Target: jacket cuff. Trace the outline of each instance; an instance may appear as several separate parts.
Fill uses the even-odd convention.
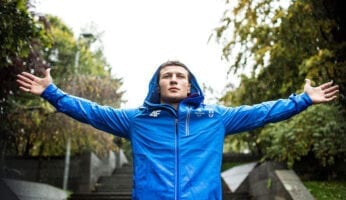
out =
[[[50,103],[54,106],[57,107],[58,100],[64,96],[66,96],[66,93],[59,89],[56,85],[52,83],[47,87],[41,95],[41,97],[48,101]]]
[[[300,112],[304,110],[308,107],[312,105],[313,103],[311,99],[308,94],[304,92],[305,93],[298,94],[300,95],[293,94],[288,98],[292,100],[296,103],[297,107],[297,110],[295,111]]]
[[[305,92],[300,95],[303,101],[306,102],[307,105],[309,106],[313,104],[313,103],[309,95]]]

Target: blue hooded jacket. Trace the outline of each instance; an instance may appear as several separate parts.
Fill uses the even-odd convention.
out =
[[[313,102],[305,92],[299,95],[292,94],[289,98],[266,102],[251,106],[229,107],[218,105],[207,105],[203,103],[204,96],[194,76],[190,71],[191,95],[180,102],[177,111],[169,104],[160,104],[160,98],[158,90],[158,84],[159,68],[150,81],[148,94],[142,107],[134,109],[117,109],[107,106],[102,106],[88,100],[72,96],[65,93],[51,83],[41,96],[47,100],[60,111],[82,122],[90,124],[96,128],[130,140],[132,147],[134,173],[132,199],[157,200],[185,199],[206,200],[222,199],[222,191],[220,174],[224,139],[226,135],[245,131],[263,126],[268,123],[284,120],[306,109]]]

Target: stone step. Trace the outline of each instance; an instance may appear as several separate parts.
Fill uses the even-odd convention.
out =
[[[70,196],[69,200],[131,200],[131,192],[109,192],[107,193],[92,193],[74,194]]]
[[[131,186],[132,184],[132,180],[114,180],[114,181],[110,179],[111,180],[104,181],[97,183],[98,184],[95,186],[100,187],[107,185],[127,185]]]
[[[107,178],[103,178],[98,181],[98,184],[104,185],[105,184],[118,184],[116,183],[125,184],[132,184],[132,177],[126,178],[115,178],[105,177]]]
[[[223,200],[251,200],[254,198],[250,198],[252,197],[247,193],[236,193],[224,192],[223,195]]]
[[[133,174],[133,170],[132,166],[124,166],[120,168],[115,170],[114,173],[119,174]]]
[[[132,187],[130,188],[115,188],[107,187],[104,187],[100,188],[96,188],[98,189],[94,192],[97,193],[107,193],[117,191],[115,192],[131,193],[132,189]]]
[[[100,187],[96,187],[95,190],[95,192],[119,192],[117,191],[131,192],[132,190],[132,186],[128,184],[129,185],[101,185]]]
[[[92,193],[74,194],[70,196],[69,200],[130,200],[131,198],[131,192],[100,192],[96,193]],[[225,193],[223,195],[223,200],[249,200],[253,199],[249,195],[245,193],[241,194]]]
[[[104,176],[100,178],[96,186],[95,187],[95,193],[109,193],[116,192],[131,193],[132,189],[132,176],[133,172],[132,170],[132,166],[123,166],[122,168],[116,169],[114,173],[110,176]]]
[[[123,180],[131,180],[132,178],[132,174],[114,174],[110,176],[104,176],[100,177],[99,182],[110,179],[118,180],[116,179]]]
[[[120,184],[125,185],[132,185],[132,176],[113,176],[111,177],[103,177],[99,180],[97,185],[110,185],[108,184],[116,185]]]

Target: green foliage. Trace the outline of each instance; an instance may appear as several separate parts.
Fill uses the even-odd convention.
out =
[[[61,114],[55,113],[55,109],[42,99],[19,91],[15,82],[16,74],[22,71],[27,71],[42,77],[45,68],[52,66],[53,81],[67,91],[95,101],[101,104],[105,104],[116,107],[120,106],[122,94],[120,90],[122,80],[114,77],[110,73],[110,67],[103,55],[102,48],[91,51],[91,42],[84,38],[74,39],[72,30],[54,16],[37,16],[34,11],[29,11],[30,1],[5,1],[1,0],[0,9],[0,57],[2,64],[0,68],[1,97],[0,102],[0,151],[2,156],[40,156],[65,155],[67,137],[72,137],[72,154],[77,154],[91,150],[100,155],[105,155],[110,150],[115,150],[116,146],[113,141],[113,136],[94,129],[90,126],[79,123]],[[80,51],[78,70],[74,70],[77,51]]]
[[[313,1],[294,1],[286,8],[282,7],[283,2],[275,0],[263,0],[259,1],[239,0],[236,4],[233,0],[229,5],[229,8],[225,11],[221,26],[215,29],[215,37],[224,44],[223,55],[230,63],[230,72],[236,72],[241,69],[246,69],[251,72],[251,78],[255,78],[268,89],[275,89],[276,94],[262,96],[268,99],[281,97],[300,89],[302,83],[306,77],[313,79],[318,83],[333,79],[344,89],[346,83],[344,78],[346,74],[345,59],[346,35],[345,26],[345,20],[342,16],[342,12],[340,8],[342,2],[339,0],[332,1],[327,3],[323,0]]]
[[[245,75],[241,75],[241,82],[238,88],[229,91],[221,98],[221,102],[229,106],[235,106],[245,104],[250,105],[264,101],[280,98],[286,98],[289,94],[302,91],[304,79],[309,78],[317,85],[333,79],[340,87],[340,97],[335,105],[316,106],[290,120],[273,125],[270,125],[263,129],[257,129],[251,132],[226,138],[226,146],[233,150],[243,151],[244,147],[253,152],[261,154],[265,157],[285,162],[292,166],[297,160],[311,152],[320,162],[322,166],[332,165],[336,159],[342,159],[346,151],[342,144],[345,144],[345,126],[346,100],[345,96],[346,76],[345,50],[346,44],[346,22],[341,8],[343,4],[341,0],[328,1],[324,0],[292,1],[288,5],[285,1],[273,0],[262,0],[258,1],[244,0],[226,1],[227,6],[220,26],[216,28],[214,36],[224,45],[223,52],[224,58],[228,60],[230,64],[229,73],[237,73],[244,69],[249,72]]]
[[[80,75],[72,77],[68,77],[64,79],[64,83],[61,83],[61,87],[64,91],[72,93],[74,91],[74,95],[91,100],[97,102],[102,105],[106,105],[114,107],[120,107],[121,102],[122,104],[121,98],[123,94],[120,90],[122,83],[121,79],[113,78],[109,76],[100,78],[102,77],[87,75]]]
[[[241,165],[246,163],[240,162],[225,162],[227,163],[223,162],[222,165],[221,170],[222,172],[229,169],[240,165]]]
[[[90,42],[88,38],[78,37],[80,38],[75,39],[73,33],[59,18],[52,16],[47,16],[48,20],[51,25],[51,32],[55,39],[54,41],[54,45],[49,51],[47,55],[47,60],[53,64],[53,68],[52,72],[55,78],[55,82],[59,85],[65,81],[64,79],[70,76],[74,76],[77,74],[84,74],[102,77],[110,76],[109,65],[104,57],[102,50],[100,48],[95,51],[90,51]],[[93,40],[97,40],[100,38],[93,38]],[[80,55],[76,58],[77,54],[77,52]],[[77,58],[79,60],[75,63]],[[91,33],[96,36],[96,32],[95,34]]]
[[[341,160],[345,158],[346,154],[346,148],[344,144],[346,143],[346,134],[345,113],[340,110],[340,106],[330,105],[316,105],[289,120],[282,122],[269,125],[261,131],[258,142],[266,158],[274,159],[287,162],[288,166],[292,167],[295,161],[306,155],[311,151],[320,162],[322,166],[333,165],[336,159]]]
[[[27,134],[31,136],[30,141],[24,139],[23,141],[30,143],[30,155],[35,156],[54,156],[64,155],[66,146],[67,138],[71,136],[71,154],[80,154],[87,151],[92,151],[101,156],[106,156],[109,150],[116,150],[116,147],[113,141],[114,137],[111,135],[95,129],[88,125],[76,121],[60,113],[53,112],[45,115],[38,114],[30,119],[39,119],[41,122],[33,132]],[[83,97],[102,104],[115,107],[120,107],[122,92],[118,92],[121,85],[120,80],[107,77],[102,79],[94,76],[85,75],[83,76],[78,76],[68,79],[67,77],[62,85],[66,92],[74,90],[78,96]],[[32,130],[34,129],[26,125],[27,129]],[[54,110],[50,105],[48,110]],[[23,120],[29,120],[26,116]],[[21,135],[22,139],[25,136]],[[76,84],[70,84],[74,82]]]
[[[27,11],[31,6],[28,1],[22,0],[2,0],[0,4],[0,71],[0,84],[1,88],[0,93],[0,150],[3,156],[5,151],[15,155],[19,153],[23,155],[28,153],[21,150],[31,146],[24,142],[24,137],[26,141],[30,141],[34,135],[30,136],[30,132],[34,132],[42,121],[38,119],[30,120],[32,117],[36,118],[36,112],[43,114],[45,113],[40,105],[42,102],[38,99],[34,99],[25,94],[19,93],[15,82],[16,74],[24,70],[38,73],[39,74],[47,67],[47,63],[43,59],[43,55],[46,49],[50,47],[53,38],[48,34],[44,18],[36,16],[35,13]],[[18,121],[22,117],[28,120]],[[24,110],[28,113],[23,114]]]
[[[77,49],[76,43],[76,39],[74,38],[72,30],[65,25],[59,18],[52,16],[47,16],[47,20],[50,24],[50,31],[54,38],[54,45],[49,50],[47,54],[46,58],[48,62],[52,63],[52,74],[54,78],[56,83],[59,84],[60,79],[74,74],[74,64],[75,56]]]
[[[45,28],[41,18],[33,16],[28,10],[30,3],[25,0],[1,0],[0,7],[0,61],[1,63],[0,68],[9,66],[13,65],[13,58],[24,58],[28,56],[30,52],[32,47],[32,43],[38,38],[43,45],[49,45],[51,41],[51,38],[45,34]]]
[[[332,200],[330,199],[337,200],[344,200],[346,197],[346,182],[324,182],[310,181],[306,181],[308,182],[304,182],[304,184],[315,198],[319,200]]]

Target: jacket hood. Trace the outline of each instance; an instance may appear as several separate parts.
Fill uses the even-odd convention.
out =
[[[158,81],[159,79],[159,74],[161,67],[162,66],[159,66],[153,75],[149,83],[149,87],[148,92],[143,105],[146,106],[154,106],[160,104],[160,97]],[[195,106],[197,106],[203,103],[204,97],[203,93],[198,83],[196,78],[190,70],[186,67],[184,67],[189,73],[190,74],[189,78],[190,78],[191,89],[191,93],[190,94],[187,98],[182,101],[184,101],[188,104]]]

